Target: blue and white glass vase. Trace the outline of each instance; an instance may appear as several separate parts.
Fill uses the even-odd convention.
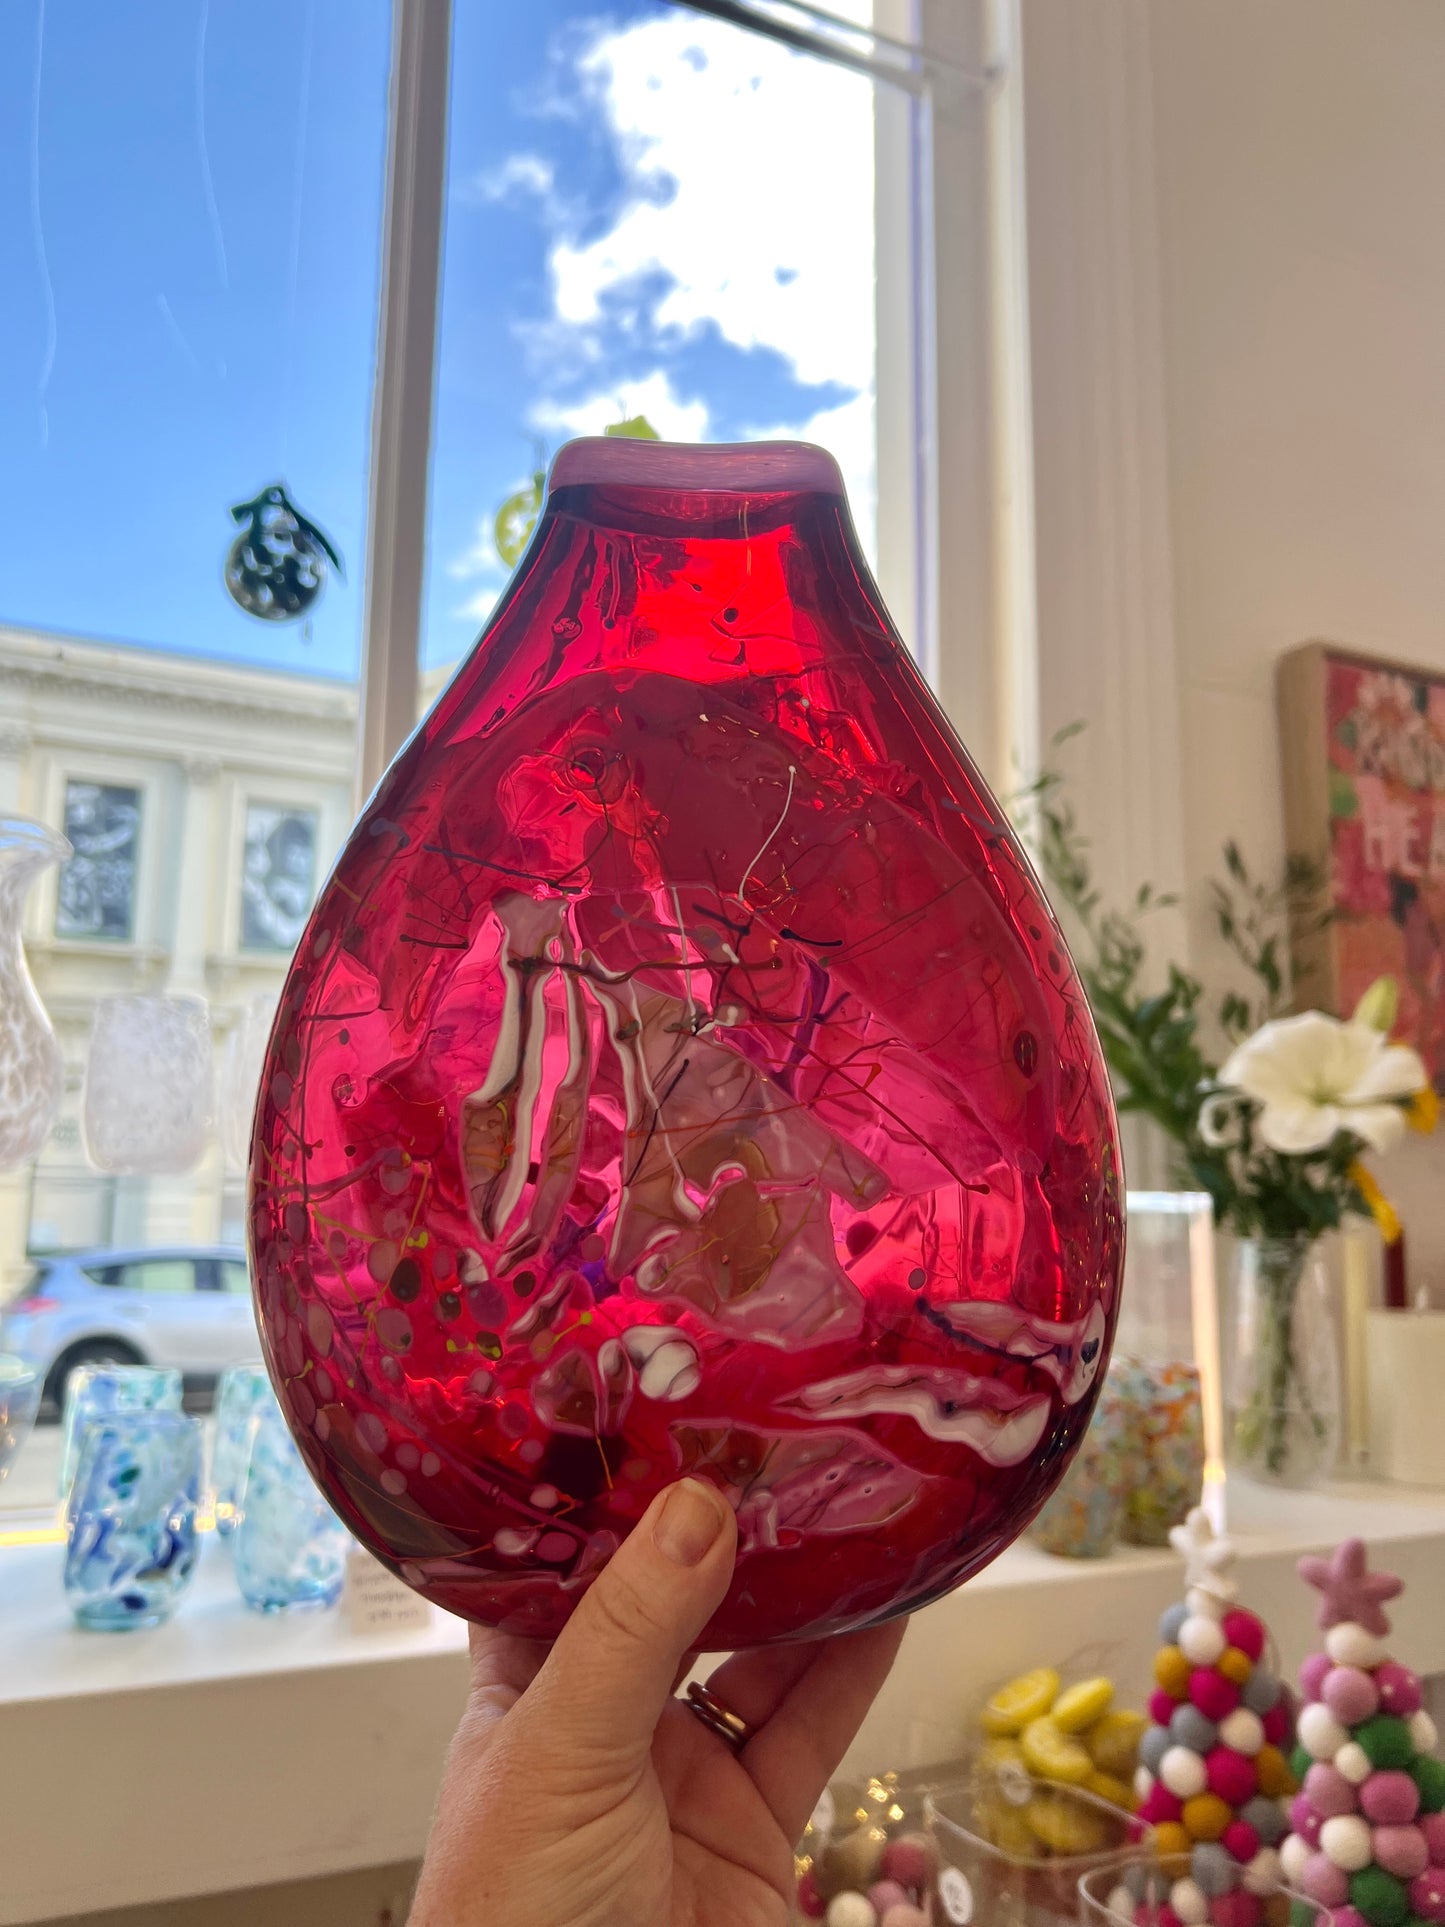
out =
[[[66,1378],[59,1497],[67,1501],[76,1472],[85,1429],[95,1421],[120,1414],[160,1411],[182,1411],[182,1377],[178,1369],[127,1365],[84,1365],[75,1367]]]
[[[249,1419],[249,1446],[235,1533],[235,1560],[238,1585],[247,1604],[260,1611],[276,1611],[299,1606],[331,1606],[339,1599],[351,1538],[314,1483],[275,1403],[261,1406]]]
[[[202,1469],[201,1432],[196,1420],[174,1411],[117,1412],[86,1426],[67,1512],[67,1549],[63,1584],[76,1619],[84,1628],[122,1630],[158,1625],[169,1618],[194,1572],[198,1552],[196,1522]]]
[[[210,1486],[217,1533],[225,1538],[233,1534],[237,1526],[250,1440],[250,1421],[255,1413],[276,1403],[269,1379],[264,1367],[243,1365],[230,1368],[222,1375],[217,1389],[215,1432],[212,1450]]]
[[[0,1483],[4,1480],[32,1428],[41,1395],[40,1373],[34,1364],[16,1355],[0,1352]]]

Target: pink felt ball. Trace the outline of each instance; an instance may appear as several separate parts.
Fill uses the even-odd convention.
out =
[[[1317,1761],[1307,1771],[1303,1785],[1303,1797],[1311,1807],[1323,1817],[1332,1817],[1357,1811],[1357,1790],[1332,1764]]]
[[[1413,1671],[1393,1660],[1386,1660],[1375,1670],[1374,1680],[1383,1710],[1393,1716],[1407,1719],[1420,1709],[1423,1702],[1420,1678]]]
[[[1445,1868],[1445,1812],[1420,1816],[1419,1824],[1426,1841],[1430,1866]]]
[[[881,1918],[879,1927],[929,1927],[929,1915],[907,1900],[901,1903],[895,1903]]]
[[[1382,1770],[1372,1773],[1359,1789],[1359,1805],[1366,1817],[1376,1826],[1406,1826],[1415,1819],[1419,1808],[1419,1789],[1411,1776],[1402,1770]]]
[[[1413,1911],[1418,1917],[1431,1922],[1445,1922],[1445,1872],[1431,1867],[1419,1875],[1410,1884],[1410,1898]]]
[[[1229,1823],[1221,1837],[1221,1843],[1234,1860],[1245,1866],[1253,1859],[1260,1847],[1259,1835],[1253,1826],[1240,1817]]]
[[[813,1871],[809,1868],[799,1879],[797,1893],[797,1910],[807,1919],[823,1919],[826,1913],[826,1903],[818,1891]]]
[[[1343,1725],[1351,1727],[1372,1717],[1379,1705],[1379,1693],[1371,1675],[1356,1667],[1336,1665],[1326,1676],[1321,1687],[1321,1697],[1324,1703]]]
[[[1299,1680],[1302,1693],[1306,1701],[1318,1700],[1324,1679],[1332,1668],[1332,1662],[1324,1651],[1310,1652],[1299,1668]]]
[[[1264,1903],[1261,1897],[1239,1888],[1211,1900],[1210,1915],[1212,1927],[1259,1927],[1263,1917]]]
[[[1178,1704],[1176,1700],[1162,1688],[1156,1688],[1151,1694],[1148,1704],[1149,1715],[1152,1723],[1158,1726],[1168,1727]]]
[[[1226,1747],[1217,1747],[1206,1756],[1205,1763],[1208,1788],[1232,1808],[1240,1808],[1258,1790],[1258,1775],[1255,1761]]]
[[[1389,1873],[1403,1880],[1411,1880],[1425,1872],[1429,1858],[1425,1837],[1418,1827],[1412,1825],[1376,1826],[1372,1836],[1375,1862]]]
[[[1347,1874],[1331,1862],[1323,1853],[1316,1851],[1308,1857],[1300,1878],[1303,1891],[1322,1906],[1333,1907],[1344,1905],[1349,1898],[1349,1884]]]
[[[898,1904],[910,1902],[910,1894],[895,1880],[885,1879],[874,1883],[868,1890],[867,1897],[870,1903],[881,1917],[889,1908]]]
[[[882,1877],[896,1882],[907,1890],[921,1890],[927,1887],[937,1871],[938,1855],[932,1843],[927,1837],[917,1834],[899,1836],[890,1842],[884,1852],[879,1870]]]
[[[1319,1819],[1320,1815],[1306,1791],[1302,1790],[1293,1796],[1289,1808],[1290,1825],[1293,1831],[1301,1834],[1312,1816]]]
[[[1222,1628],[1227,1644],[1243,1651],[1251,1661],[1258,1661],[1265,1647],[1265,1630],[1263,1624],[1253,1613],[1241,1608],[1233,1608],[1223,1616]]]
[[[1368,1927],[1363,1915],[1350,1904],[1331,1911],[1330,1918],[1331,1927]]]
[[[1291,1815],[1295,1822],[1293,1830],[1311,1851],[1319,1847],[1324,1823],[1320,1815],[1311,1809],[1300,1816]]]
[[[1266,1742],[1283,1749],[1291,1743],[1293,1736],[1293,1712],[1288,1700],[1283,1697],[1261,1718]]]
[[[1169,1905],[1165,1903],[1149,1910],[1148,1916],[1152,1927],[1184,1927],[1179,1917]]]
[[[1178,1822],[1182,1815],[1182,1800],[1157,1781],[1141,1805],[1138,1817],[1147,1824],[1156,1826],[1168,1822]]]
[[[1191,1674],[1189,1684],[1189,1699],[1208,1719],[1219,1722],[1235,1709],[1240,1700],[1240,1688],[1233,1682],[1212,1668],[1198,1667]]]

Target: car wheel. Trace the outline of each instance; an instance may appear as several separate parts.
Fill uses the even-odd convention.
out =
[[[60,1414],[64,1412],[66,1386],[71,1374],[80,1366],[99,1367],[114,1365],[135,1365],[144,1363],[142,1355],[123,1339],[100,1338],[80,1342],[67,1349],[55,1362],[46,1381],[45,1395]]]

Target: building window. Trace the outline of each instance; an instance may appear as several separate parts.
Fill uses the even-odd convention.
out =
[[[318,823],[314,812],[253,802],[247,805],[242,880],[242,949],[290,953],[300,938],[314,898]]]
[[[129,942],[134,936],[141,797],[138,789],[71,779],[65,786],[64,829],[75,853],[60,874],[55,925],[56,935],[61,938]]]

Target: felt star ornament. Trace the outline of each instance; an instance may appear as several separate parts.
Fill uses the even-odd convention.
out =
[[[1208,1515],[1202,1507],[1195,1507],[1189,1512],[1184,1523],[1172,1529],[1169,1536],[1171,1544],[1185,1562],[1186,1589],[1203,1591],[1221,1602],[1231,1602],[1237,1595],[1237,1586],[1230,1573],[1236,1556],[1232,1542],[1226,1537],[1217,1534]]]
[[[1390,1623],[1382,1608],[1385,1601],[1395,1598],[1403,1589],[1403,1582],[1393,1574],[1367,1571],[1365,1543],[1357,1538],[1344,1541],[1329,1557],[1307,1556],[1298,1561],[1299,1576],[1322,1594],[1317,1623],[1323,1630],[1344,1622],[1355,1622],[1377,1637],[1390,1633]]]

